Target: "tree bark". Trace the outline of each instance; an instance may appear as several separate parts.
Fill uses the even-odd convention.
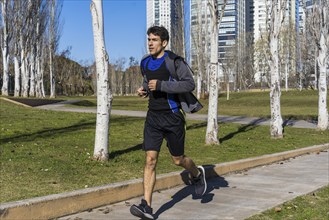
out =
[[[24,44],[22,38],[21,41],[21,77],[22,80],[21,85],[21,96],[26,97],[28,97],[29,83],[29,76],[27,68],[25,53]]]
[[[51,0],[51,2],[49,6],[50,8],[50,17],[49,36],[49,68],[50,92],[50,98],[54,98],[56,97],[55,90],[55,78],[53,60],[54,53],[55,35],[55,8],[56,4],[55,0]]]
[[[278,41],[277,36],[271,38],[270,43],[271,53],[272,55],[270,69],[271,67],[271,80],[270,95],[271,117],[270,129],[271,135],[274,138],[282,138],[283,136],[282,118],[281,113],[281,107],[280,102],[281,92],[280,81],[278,59]]]
[[[218,4],[216,0],[213,0],[210,6],[211,8],[211,25],[212,29],[211,42],[210,73],[209,77],[210,81],[209,90],[209,96],[208,117],[206,135],[205,144],[219,144],[218,135],[218,120],[217,116],[218,106]]]
[[[211,14],[211,25],[212,29],[211,40],[211,50],[210,65],[209,84],[210,82],[209,89],[209,94],[208,117],[206,134],[205,143],[208,144],[214,144],[219,145],[218,134],[218,66],[219,68],[218,61],[218,26],[223,15],[225,8],[226,4],[226,0],[224,0],[224,4],[221,10],[221,16],[219,21],[218,12],[218,4],[217,0],[213,0],[209,5]]]
[[[283,138],[283,128],[282,126],[283,122],[281,114],[281,106],[280,101],[281,93],[279,63],[279,36],[281,29],[282,24],[284,20],[284,15],[286,7],[286,0],[277,0],[271,2],[269,7],[270,17],[269,33],[270,55],[271,53],[270,64],[271,78],[270,85],[270,104],[271,112],[270,129],[270,133],[272,138]]]
[[[8,13],[7,15],[8,4],[7,0],[3,0],[2,2],[1,0],[2,24],[3,28],[2,45],[2,50],[3,70],[3,80],[2,91],[2,95],[7,96],[9,95],[8,91],[9,81],[9,42],[8,23]]]
[[[324,1],[321,3],[324,5],[316,5],[317,10],[320,15],[320,38],[318,44],[318,54],[317,61],[319,68],[319,87],[318,92],[319,90],[318,109],[318,122],[317,127],[321,130],[327,130],[329,127],[329,121],[327,105],[327,75],[326,71],[328,64],[328,58],[327,53],[328,55],[329,33],[329,29],[328,31],[329,26],[328,21],[329,23],[329,4]]]
[[[19,61],[17,57],[18,56],[14,56],[14,64],[15,76],[15,80],[14,95],[15,97],[19,97],[20,95],[20,70]]]
[[[91,10],[93,26],[94,44],[94,50],[96,66],[97,80],[97,108],[96,131],[95,138],[94,155],[93,153],[94,159],[104,161],[109,159],[108,147],[109,139],[109,121],[111,108],[112,96],[108,83],[108,56],[105,47],[104,36],[103,17],[102,0],[92,0],[90,8]]]

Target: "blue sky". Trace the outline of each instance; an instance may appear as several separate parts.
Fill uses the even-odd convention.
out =
[[[139,60],[146,52],[146,0],[103,0],[104,31],[105,35],[105,45],[110,58],[110,63],[112,63],[116,60],[123,57],[127,59],[132,56]],[[82,64],[91,64],[94,60],[92,21],[90,9],[90,4],[91,0],[64,0],[61,17],[64,23],[58,51],[64,51],[68,46],[72,46],[70,58]]]

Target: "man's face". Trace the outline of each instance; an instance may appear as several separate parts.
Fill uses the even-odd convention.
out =
[[[164,53],[164,49],[167,44],[167,42],[166,40],[162,41],[161,40],[160,36],[155,35],[151,33],[148,36],[148,46],[150,54],[155,57],[158,58],[162,57],[163,53]]]

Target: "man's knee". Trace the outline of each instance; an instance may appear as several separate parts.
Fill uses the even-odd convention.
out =
[[[145,166],[147,169],[154,170],[156,166],[157,162],[157,157],[156,155],[146,154],[146,157]]]

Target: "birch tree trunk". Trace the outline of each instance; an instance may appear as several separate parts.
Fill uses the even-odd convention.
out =
[[[201,7],[202,1],[198,1],[197,3],[198,23],[197,27],[198,29],[197,33],[194,33],[195,36],[196,34],[197,43],[195,43],[196,48],[197,52],[197,76],[197,87],[196,91],[197,97],[199,100],[201,98],[202,86],[203,75],[202,72],[203,69],[201,63],[202,63],[202,59],[204,59],[204,56],[202,58],[202,54],[204,55],[205,53],[201,50],[202,40],[202,9]],[[205,20],[209,19],[206,17],[207,13],[207,10],[205,10]],[[206,44],[205,48],[207,46]]]
[[[38,67],[37,63],[38,63],[36,59],[36,49],[32,45],[30,56],[30,85],[29,96],[33,97],[36,96],[36,89],[37,91],[36,85],[37,67]]]
[[[108,150],[109,138],[109,121],[111,108],[112,98],[112,94],[109,88],[108,71],[108,55],[106,51],[104,39],[103,14],[102,4],[102,0],[92,0],[90,8],[91,10],[93,26],[94,44],[94,50],[96,66],[97,80],[97,110],[96,129],[95,140],[94,153],[93,155],[94,159],[103,161],[108,160],[109,156]]]
[[[327,104],[327,75],[326,71],[328,64],[328,57],[329,35],[329,7],[329,3],[326,1],[315,3],[320,5],[315,5],[314,12],[319,14],[320,19],[319,20],[320,29],[318,33],[320,34],[317,45],[318,45],[318,54],[317,61],[319,68],[319,87],[318,92],[319,90],[318,109],[318,122],[317,127],[321,130],[325,130],[329,128],[329,122]]]
[[[42,58],[40,60],[40,74],[38,76],[37,82],[39,86],[40,91],[39,96],[41,98],[45,98],[44,80],[44,71],[45,63],[44,65],[45,59],[44,57],[46,56],[45,53],[47,47],[44,47],[41,52],[41,56]]]
[[[20,42],[21,41],[21,77],[22,80],[21,85],[21,96],[26,97],[28,97],[29,83],[29,71],[27,69],[26,59],[25,54],[24,43],[22,41],[23,41],[21,38]]]
[[[4,48],[2,49],[3,67],[3,80],[2,91],[2,95],[7,96],[9,95],[8,91],[9,79],[9,57],[8,46],[4,45]]]
[[[50,85],[50,98],[55,98],[56,94],[55,93],[55,78],[53,64],[53,54],[55,46],[54,47],[55,41],[55,18],[55,8],[56,4],[55,0],[51,0],[51,3],[49,4],[50,10],[50,17],[49,36],[49,71],[50,77],[49,75]]]
[[[41,71],[41,59],[43,59],[41,55],[41,49],[42,47],[40,29],[41,25],[40,23],[41,21],[39,13],[38,13],[36,17],[35,29],[36,29],[35,37],[36,39],[34,49],[31,53],[31,57],[33,57],[33,63],[35,60],[35,64],[36,65],[31,65],[30,82],[30,88],[29,95],[31,96],[35,96],[40,98],[41,96],[39,84],[40,77]],[[38,12],[40,11],[40,7],[38,3],[36,10]],[[33,70],[34,66],[36,67],[34,71]]]
[[[14,56],[14,62],[15,80],[14,93],[14,97],[19,97],[20,95],[20,70],[19,61],[17,57],[18,56]]]
[[[23,22],[23,14],[22,9],[25,8],[23,5],[26,5],[21,1],[14,1],[13,4],[14,17],[14,21],[13,38],[13,43],[14,51],[13,55],[14,63],[14,73],[15,77],[14,94],[15,97],[19,97],[21,94],[21,62],[20,53],[21,55],[20,46],[20,36],[22,36]]]
[[[206,134],[205,143],[208,144],[214,144],[219,145],[218,134],[218,77],[218,67],[219,69],[218,60],[218,28],[220,21],[223,16],[226,4],[226,0],[224,0],[223,6],[221,10],[221,17],[218,16],[218,4],[217,0],[213,0],[208,5],[210,9],[212,34],[211,35],[211,50],[210,65],[209,84],[210,82],[209,89],[209,98],[208,117]]]
[[[320,45],[319,54],[317,59],[319,67],[319,86],[318,93],[319,91],[318,108],[318,121],[317,128],[321,130],[325,130],[329,128],[329,121],[327,105],[327,82],[326,77],[327,79],[326,67],[328,64],[328,58],[326,58],[326,55],[327,47],[324,41],[324,37],[322,34],[320,41]]]
[[[3,35],[1,38],[2,55],[3,65],[3,80],[2,91],[2,95],[7,96],[8,96],[9,76],[9,42],[8,23],[8,13],[7,15],[8,4],[7,0],[2,0],[4,1],[1,1],[2,24],[3,30]]]
[[[269,3],[270,20],[269,29],[270,58],[270,69],[271,73],[270,82],[270,106],[271,110],[270,133],[272,138],[283,138],[283,125],[282,127],[283,122],[281,114],[281,106],[280,102],[281,92],[280,80],[279,61],[279,36],[284,18],[285,11],[286,7],[286,0],[276,0]]]
[[[23,23],[21,27],[19,39],[20,51],[21,76],[21,96],[26,97],[28,97],[29,93],[29,90],[30,72],[28,68],[28,62],[27,58],[29,53],[29,48],[28,50],[29,45],[28,40],[32,38],[31,32],[34,34],[34,31],[31,31],[33,29],[32,26],[32,18],[33,20],[35,14],[32,13],[34,4],[33,4],[32,0],[28,0],[27,3],[25,1],[21,1],[26,3],[25,7],[27,7],[25,9],[21,9],[22,13],[23,11],[26,13],[23,13],[21,19],[26,22],[24,23]]]

